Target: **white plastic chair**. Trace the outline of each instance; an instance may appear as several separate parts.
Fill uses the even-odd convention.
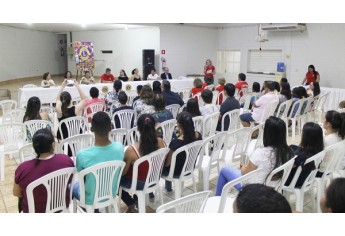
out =
[[[162,148],[145,156],[141,157],[134,162],[133,166],[133,170],[132,183],[130,188],[126,188],[122,186],[120,188],[128,192],[136,194],[138,197],[138,203],[139,213],[145,213],[145,195],[158,190],[159,192],[161,204],[163,204],[163,198],[159,183],[159,182],[165,159],[165,157],[169,151],[169,148]],[[138,190],[137,188],[138,174],[140,165],[145,162],[148,163],[148,171],[144,186],[142,190]]]
[[[307,97],[309,98],[305,98],[300,112],[300,116],[299,120],[301,129],[308,120],[308,116],[310,113],[311,108],[310,108],[312,103],[314,102],[314,98],[312,97]]]
[[[49,127],[50,127],[52,130],[53,126],[52,122],[51,122],[47,120],[28,120],[30,121],[25,121],[24,124],[26,127],[27,128],[27,132],[29,132],[31,137],[33,137],[36,131],[42,129]]]
[[[345,154],[345,140],[344,140],[326,148],[325,151],[326,153],[324,158],[322,162],[326,162],[327,161],[328,163],[323,173],[322,177],[316,177],[315,180],[316,184],[317,184],[317,212],[321,212],[320,204],[318,204],[319,203],[321,198],[324,193],[325,185],[327,181],[327,180],[331,180],[333,177],[333,172],[338,169],[337,168],[338,163],[344,158]]]
[[[127,144],[127,135],[128,131],[126,129],[120,128],[122,129],[114,129],[109,132],[109,139],[114,142],[119,142],[123,144],[125,147]]]
[[[255,97],[255,95],[250,94],[246,94],[242,96],[241,99],[243,101],[244,101],[243,109],[243,113],[245,113],[250,112],[250,108],[249,110],[251,99],[253,97]],[[242,104],[241,102],[240,100],[240,104]]]
[[[177,199],[181,197],[182,193],[183,182],[184,182],[189,179],[192,179],[193,183],[194,192],[196,192],[196,186],[194,176],[194,172],[195,166],[200,150],[202,146],[202,141],[196,141],[191,143],[180,148],[173,152],[170,167],[169,172],[167,176],[163,175],[162,176],[163,179],[174,182],[175,190],[175,199]],[[174,176],[175,167],[177,159],[179,154],[184,152],[186,155],[186,157],[180,176]]]
[[[19,164],[23,163],[25,161],[33,159],[36,157],[36,154],[33,148],[33,147],[32,143],[30,143],[23,145],[19,150]]]
[[[274,113],[276,109],[279,102],[279,100],[275,101],[272,101],[268,103],[265,107],[263,112],[258,122],[258,123],[262,123],[266,121],[270,116],[274,116]]]
[[[217,126],[220,113],[221,112],[216,112],[204,117],[203,124],[202,132],[203,130],[202,136],[204,139],[209,137],[215,134]]]
[[[203,182],[203,187],[204,191],[209,190],[209,182],[211,170],[212,168],[217,167],[219,174],[220,168],[220,163],[219,165],[221,155],[220,154],[225,142],[227,133],[225,132],[220,132],[208,138],[203,140],[202,146],[196,167],[199,171],[199,183]]]
[[[55,108],[52,106],[41,106],[40,111],[40,113],[48,113],[46,114],[50,115],[55,113]]]
[[[47,200],[45,213],[53,213],[62,211],[63,212],[69,212],[66,200],[67,195],[69,200],[71,199],[72,189],[70,189],[70,186],[73,174],[75,171],[75,167],[70,167],[58,170],[44,176],[34,181],[28,185],[26,190],[27,196],[29,213],[35,213],[34,190],[37,187],[42,185],[46,188],[47,196]],[[69,190],[69,197],[67,194]]]
[[[221,131],[226,131],[231,132],[236,130],[237,128],[238,120],[239,122],[240,109],[234,109],[236,110],[229,111],[225,113],[222,117],[221,126]],[[225,128],[225,121],[226,119],[229,120],[229,125],[226,130]]]
[[[106,104],[101,102],[96,102],[98,103],[92,103],[85,107],[83,113],[84,115],[88,120],[90,123],[92,120],[93,115],[100,111],[106,111]]]
[[[338,112],[341,113],[345,113],[345,108],[341,108],[343,109],[338,109]]]
[[[26,110],[24,109],[16,108],[18,109],[12,109],[8,111],[3,115],[2,120],[2,124],[15,123],[21,123],[23,122],[23,118],[25,114]]]
[[[178,114],[182,112],[184,112],[182,111],[186,108],[187,104],[183,104],[185,105],[181,106],[178,112]]]
[[[288,138],[288,111],[290,110],[293,100],[291,99],[280,104],[276,114],[275,116],[283,120],[286,126],[286,135]]]
[[[156,127],[156,130],[160,128],[162,130],[163,134],[163,139],[167,147],[170,143],[172,139],[173,134],[175,129],[176,123],[177,121],[175,119],[171,119],[158,124]]]
[[[86,118],[81,116],[74,116],[76,117],[72,117],[64,119],[59,122],[59,131],[61,135],[61,140],[77,135],[86,133],[88,130],[88,122]],[[67,132],[67,137],[64,138],[62,130],[65,125]]]
[[[134,121],[137,119],[135,111],[130,109],[125,109],[123,110],[117,111],[114,113],[113,113],[111,121],[113,125],[114,128],[123,128],[127,129],[127,130],[132,128],[132,125],[134,125]],[[116,127],[115,121],[115,117],[116,117],[119,119],[120,127]]]
[[[217,99],[217,103],[215,104],[220,105],[221,105],[220,100],[221,97],[222,99],[222,101],[223,103],[226,98],[224,92],[225,91],[220,91],[222,92],[218,93]]]
[[[176,119],[178,113],[180,108],[180,105],[178,104],[174,104],[166,106],[166,109],[170,111],[173,115],[174,119]]]
[[[0,125],[0,143],[3,143],[0,147],[0,151],[3,151],[5,155],[6,154],[10,154],[10,155],[18,152],[20,147],[24,145],[25,144],[26,136],[27,136],[26,132],[26,128],[24,124],[20,124],[14,123],[12,124],[4,124]]]
[[[172,201],[158,207],[156,211],[156,213],[167,213],[168,210],[174,209],[176,213],[202,213],[204,209],[207,200],[211,192],[209,191],[205,191],[201,192],[195,193]]]
[[[199,107],[201,107],[205,104],[204,103],[201,97],[201,92],[200,92],[198,93],[197,93],[193,95],[192,94],[192,98],[196,99],[198,102]]]
[[[71,153],[71,157],[73,160],[75,164],[76,162],[76,158],[78,151],[85,149],[94,145],[94,139],[95,139],[93,134],[80,134],[67,138],[63,140],[58,144],[57,153],[68,155],[68,152],[70,149]]]
[[[182,98],[184,102],[184,103],[188,103],[187,102],[191,96],[190,88],[184,88],[186,89],[181,89],[180,91],[180,95]]]
[[[303,102],[304,102],[303,99],[299,99],[301,100],[295,102],[292,106],[290,113],[288,117],[288,120],[291,120],[292,124],[291,128],[292,130],[292,137],[295,137],[296,133],[296,129],[298,125],[299,129],[299,133],[301,133],[302,126],[301,128],[300,123],[298,123]],[[288,126],[287,128],[287,133],[288,131]]]
[[[140,138],[140,134],[138,130],[137,131],[137,127],[133,127],[133,128],[127,131],[127,144],[128,146],[133,145],[137,142],[138,142]]]
[[[201,133],[202,134],[203,123],[204,117],[205,116],[197,116],[192,118],[194,125],[195,131],[197,131]]]
[[[115,212],[119,212],[118,207],[116,202],[116,198],[119,187],[120,181],[125,164],[125,162],[121,161],[111,161],[98,164],[93,166],[85,169],[78,173],[79,189],[80,194],[80,198],[78,201],[75,197],[73,200],[73,210],[76,214],[78,205],[86,209],[86,213],[93,213],[94,209],[98,209],[107,207],[114,207]],[[93,204],[91,205],[86,204],[85,199],[86,198],[85,191],[85,181],[95,181],[95,191],[89,190],[87,192],[94,192],[94,197]]]
[[[257,138],[253,139],[250,140],[247,149],[247,153],[246,157],[249,157],[253,152],[255,150],[259,148],[264,147],[263,142],[263,136],[265,123],[261,123],[251,128],[252,129],[251,136],[251,137],[256,133],[258,134]],[[244,164],[247,164],[247,160],[248,162],[247,158]]]
[[[310,172],[310,173],[305,180],[303,184],[300,188],[296,188],[295,186],[298,179],[302,171],[302,166],[299,166],[296,171],[294,176],[291,182],[288,186],[283,186],[282,188],[284,195],[287,194],[292,193],[296,195],[296,211],[303,212],[304,193],[308,191],[310,191],[312,204],[315,205],[315,199],[314,194],[313,185],[318,169],[319,168],[316,168]],[[325,155],[325,151],[323,151],[309,158],[305,161],[304,165],[306,165],[313,162],[316,167],[318,167]]]
[[[31,84],[27,84],[22,87],[24,88],[36,88],[37,86],[38,85]]]
[[[17,107],[17,102],[14,100],[4,100],[0,101],[0,107],[2,111],[2,114],[4,114],[10,110],[12,109],[16,109]]]
[[[233,211],[233,203],[235,199],[236,195],[230,196],[229,195],[231,190],[236,190],[236,194],[238,191],[235,187],[238,183],[242,187],[246,185],[250,179],[254,178],[261,170],[262,169],[257,169],[255,170],[250,172],[230,182],[225,185],[224,186],[222,190],[221,196],[216,196],[208,198],[204,209],[204,213],[232,213]]]
[[[215,90],[211,93],[213,93],[212,102],[212,104],[217,105],[217,102],[219,91]]]

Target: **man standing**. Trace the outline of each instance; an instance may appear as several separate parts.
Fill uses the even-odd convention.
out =
[[[163,69],[164,73],[161,74],[161,79],[165,80],[168,79],[172,79],[172,76],[170,72],[169,74],[169,68],[168,67],[164,67]]]

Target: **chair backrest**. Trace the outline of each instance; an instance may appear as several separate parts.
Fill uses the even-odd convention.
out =
[[[274,113],[276,109],[279,102],[279,100],[275,101],[272,101],[267,104],[266,105],[262,114],[260,118],[258,123],[260,123],[265,122],[268,118],[270,116],[274,116]]]
[[[232,189],[236,189],[238,191],[235,187],[235,185],[240,184],[241,186],[242,187],[247,184],[248,181],[256,176],[261,170],[262,169],[257,169],[255,170],[250,172],[228,183],[223,187],[221,195],[220,202],[218,210],[218,213],[224,213],[226,203],[228,196],[228,195]]]
[[[314,110],[319,110],[323,111],[324,109],[324,105],[326,102],[330,93],[331,92],[327,92],[327,93],[320,95],[315,106]]]
[[[217,102],[219,91],[215,90],[211,93],[213,93],[212,102],[212,104],[217,105]]]
[[[136,120],[136,114],[134,110],[129,109],[125,109],[123,110],[117,111],[112,115],[112,119],[111,121],[114,127],[119,128],[131,129],[133,124],[134,124],[134,120]],[[116,127],[116,123],[115,120],[116,116],[118,118],[120,125],[120,127]]]
[[[341,108],[343,109],[338,109],[338,112],[341,113],[345,113],[345,108]]]
[[[175,130],[176,123],[177,123],[176,119],[170,119],[172,120],[167,120],[161,123],[160,123],[156,126],[156,130],[160,127],[163,133],[163,139],[168,147],[172,139],[173,134]]]
[[[182,98],[184,102],[184,103],[188,103],[187,102],[189,99],[191,95],[190,88],[184,88],[186,89],[181,89],[180,91],[180,95]]]
[[[154,108],[147,108],[149,109],[142,110],[140,114],[140,115],[143,114],[152,114],[156,112]]]
[[[179,154],[184,152],[186,156],[185,162],[182,169],[180,176],[180,179],[185,179],[186,176],[187,178],[191,175],[195,168],[196,161],[201,149],[203,141],[199,140],[200,141],[195,141],[178,149],[174,151],[172,156],[170,168],[168,177],[171,179],[175,176],[173,176],[177,159]]]
[[[128,133],[127,129],[119,128],[121,129],[114,129],[109,132],[109,139],[114,142],[119,142],[123,144],[125,147],[127,144],[127,133]]]
[[[311,187],[313,186],[313,183],[318,170],[318,166],[319,166],[321,162],[324,157],[326,152],[324,151],[322,151],[307,159],[303,165],[304,166],[308,164],[313,162],[315,167],[317,167],[315,169],[311,171],[305,180],[303,184],[300,188],[305,190],[306,191]],[[288,188],[292,190],[294,189],[297,181],[302,171],[302,166],[298,166],[298,167],[292,180],[289,185],[290,186],[286,186],[283,188]]]
[[[29,132],[31,137],[33,137],[33,136],[37,130],[43,129],[48,127],[52,128],[53,126],[52,122],[51,122],[47,120],[28,120],[30,121],[25,121],[24,124],[26,127],[27,128],[27,132]]]
[[[26,111],[27,110],[18,108],[19,109],[12,109],[6,112],[3,116],[2,120],[2,124],[15,123],[21,123],[23,122],[23,118],[25,114]]]
[[[290,108],[293,101],[291,100],[293,99],[291,99],[286,101],[282,103],[281,103],[277,111],[276,116],[277,117],[281,118],[282,119],[286,119],[288,115],[288,112]]]
[[[133,128],[127,131],[127,144],[128,146],[133,145],[137,142],[138,142],[140,138],[140,134],[137,129],[137,127],[133,127]]]
[[[94,200],[92,205],[93,209],[97,209],[112,205],[114,203],[119,187],[120,181],[125,164],[125,162],[121,161],[110,161],[108,162],[104,162],[85,169],[78,173],[78,176],[80,188],[80,197],[79,204],[82,206],[86,206],[85,197],[86,199],[85,190],[85,182],[90,181],[92,177],[95,181],[95,190],[88,190],[88,192],[94,192]]]
[[[212,84],[210,85],[205,86],[205,89],[211,90],[211,92],[214,88],[214,85]]]
[[[84,109],[83,113],[86,118],[91,122],[92,120],[93,115],[100,111],[106,111],[106,104],[101,102],[97,102],[95,103],[94,103],[87,105]],[[92,119],[89,119],[90,118]]]
[[[250,94],[247,94],[243,95],[241,99],[245,100],[244,101],[243,110],[243,112],[248,112],[250,111],[249,106],[250,108],[250,104],[252,97],[255,97],[255,95]],[[241,102],[240,103],[241,105]]]
[[[31,84],[27,84],[22,87],[24,88],[36,88],[37,86],[38,85]]]
[[[6,153],[7,152],[18,151],[20,147],[24,145],[27,136],[26,127],[24,124],[20,124],[15,123],[11,124],[4,124],[0,125],[0,143],[3,143],[4,147],[4,152]]]
[[[186,108],[187,104],[186,103],[182,106],[181,106],[178,112],[179,113],[183,112],[184,108]]]
[[[76,162],[76,158],[78,151],[85,149],[94,145],[94,139],[95,139],[93,134],[79,134],[71,137],[69,137],[61,141],[58,146],[57,152],[60,153],[67,155],[68,155],[70,151],[70,154],[74,161],[75,164]]]
[[[258,132],[257,140],[255,144],[255,148],[254,149],[260,148],[264,146],[263,143],[263,136],[265,123],[262,123],[258,125],[253,127],[254,128],[250,128],[252,129],[251,137],[254,132]]]
[[[220,100],[221,97],[222,99],[222,103],[225,99],[224,90],[222,91],[219,93],[218,92],[217,101],[217,105],[221,105]]]
[[[203,121],[203,125],[202,132],[203,130],[202,137],[205,138],[209,137],[215,134],[219,117],[220,113],[221,112],[216,112],[206,116]]]
[[[201,133],[202,133],[203,124],[204,116],[195,116],[197,117],[193,117],[192,119],[194,123],[195,132],[196,131],[197,131]]]
[[[72,179],[72,176],[75,171],[75,167],[70,167],[55,171],[40,178],[34,181],[28,185],[26,190],[27,196],[29,213],[35,213],[34,189],[42,184],[46,188],[47,196],[46,210],[44,211],[47,213],[52,213],[60,211],[69,212],[66,200],[66,196],[71,201],[71,195],[72,191],[69,187]],[[69,197],[67,195],[69,189]]]
[[[159,188],[159,183],[162,170],[165,159],[166,156],[170,149],[168,148],[161,148],[157,150],[136,160],[133,165],[133,173],[131,189],[133,193],[134,192],[137,191],[137,184],[139,168],[142,163],[147,162],[148,164],[148,171],[143,189],[144,193],[149,193],[153,191],[158,188]]]
[[[2,114],[4,114],[8,111],[12,109],[16,109],[17,107],[17,102],[14,100],[4,100],[0,101],[0,107],[2,110]]]
[[[48,113],[46,114],[50,115],[55,113],[55,108],[52,106],[41,106],[40,111],[40,113]]]
[[[176,213],[202,213],[205,206],[208,198],[211,192],[209,191],[205,191],[201,192],[195,193],[189,195],[172,201],[162,205],[157,208],[156,213],[166,213],[169,209],[174,209]]]
[[[226,131],[231,132],[236,130],[238,121],[239,120],[240,110],[241,109],[236,109],[225,113],[222,117],[222,122],[221,131]],[[227,123],[229,124],[228,127],[225,127],[226,122]]]
[[[265,184],[268,186],[274,187],[276,191],[281,192],[281,190],[285,183],[287,179],[288,178],[297,156],[294,157],[279,167],[275,169],[270,173],[266,179]],[[283,172],[280,178],[278,179],[274,179],[276,178],[275,174],[282,172]]]
[[[201,97],[201,92],[197,93],[191,96],[198,101],[199,108],[200,107],[204,105],[204,103]]]
[[[76,117],[72,117],[64,119],[59,122],[59,131],[61,135],[61,139],[63,140],[64,138],[62,134],[63,134],[63,126],[65,126],[67,131],[67,137],[71,137],[77,135],[85,133],[88,129],[88,122],[86,118],[81,116],[74,116]]]
[[[180,108],[180,105],[178,104],[174,104],[166,106],[166,109],[170,111],[173,115],[174,119],[176,119],[178,113]]]
[[[23,163],[25,161],[33,159],[36,157],[36,154],[33,148],[33,147],[32,143],[30,143],[23,145],[19,150],[19,164]]]
[[[293,103],[291,109],[290,113],[288,117],[289,119],[296,118],[296,119],[300,116],[300,112],[302,107],[303,101],[303,99],[301,99]]]
[[[345,155],[345,140],[343,140],[339,142],[326,148],[325,151],[326,153],[324,158],[323,161],[327,161],[329,163],[328,164],[325,169],[322,176],[323,178],[327,178],[330,177],[335,170],[340,169],[339,166],[341,166],[341,164]]]

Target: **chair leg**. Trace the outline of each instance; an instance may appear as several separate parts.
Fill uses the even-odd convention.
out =
[[[139,213],[145,213],[146,211],[145,198],[146,200],[145,193],[143,191],[139,191],[137,192],[136,192],[138,199],[138,203]]]
[[[181,185],[181,182],[177,180],[174,180],[175,194],[175,200],[181,197],[182,193],[181,195],[182,188]]]
[[[311,200],[312,210],[314,212],[316,212],[315,201],[316,201],[315,196],[314,189],[313,185],[311,186],[309,192],[310,190],[310,196]]]
[[[297,190],[299,191],[295,191],[296,199],[296,211],[301,212],[303,212],[304,196],[304,192],[301,191],[303,190]]]
[[[195,177],[193,173],[192,174],[193,187],[194,193],[197,193],[196,182],[195,181]]]
[[[202,190],[207,191],[209,190],[209,175],[210,177],[209,169],[205,169],[207,170],[204,170],[203,175],[203,187],[204,189]]]
[[[76,199],[73,199],[73,213],[77,213],[77,203]]]
[[[320,200],[324,192],[324,184],[322,178],[316,178],[317,188],[317,196],[316,201],[317,209],[317,213],[321,213],[320,202]]]
[[[163,199],[163,195],[160,187],[159,186],[158,190],[160,198],[160,202],[162,206],[164,203]]]

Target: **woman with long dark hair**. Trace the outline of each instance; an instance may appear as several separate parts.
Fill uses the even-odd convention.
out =
[[[338,178],[333,180],[327,188],[323,196],[320,201],[320,208],[321,206],[322,213],[345,213],[345,178]]]
[[[249,181],[251,183],[264,183],[267,177],[271,172],[271,171],[285,163],[293,157],[293,152],[287,144],[286,137],[286,127],[284,122],[282,119],[272,116],[271,116],[266,120],[264,129],[263,140],[264,147],[256,149],[250,156],[249,161],[247,165],[242,167],[240,170],[229,166],[222,168],[218,179],[216,191],[216,196],[220,196],[223,188],[225,184],[239,177],[257,169],[262,169],[257,176]],[[241,188],[237,184],[236,188]]]
[[[185,108],[182,110],[185,112],[191,113],[192,117],[201,116],[201,111],[200,113],[199,105],[197,100],[193,98],[190,98],[187,102],[187,104]]]
[[[23,199],[23,202],[19,201],[19,208],[23,210],[24,214],[28,212],[28,203],[27,199],[26,190],[27,186],[34,181],[48,174],[57,170],[69,167],[74,167],[73,160],[69,156],[62,154],[54,154],[54,148],[55,146],[54,137],[50,129],[44,128],[46,129],[41,129],[35,132],[32,139],[33,143],[33,147],[37,155],[36,158],[22,163],[18,167],[15,172],[15,181],[13,189],[13,195]],[[44,213],[46,209],[47,195],[45,188],[36,188],[34,192],[35,204],[35,209],[37,213]]]
[[[137,123],[137,127],[140,137],[139,142],[137,142],[133,145],[129,146],[125,151],[124,160],[126,163],[122,176],[120,185],[125,187],[130,188],[132,183],[133,167],[134,162],[143,156],[147,155],[161,148],[165,148],[165,144],[163,140],[157,137],[155,127],[156,122],[152,115],[148,114],[142,114],[138,119]],[[148,163],[144,161],[139,167],[138,180],[137,185],[137,189],[143,189],[148,172]],[[136,212],[135,199],[131,196],[126,191],[122,190],[121,198],[128,207],[127,212]],[[151,192],[150,196],[150,200],[155,196]]]
[[[314,81],[316,82],[311,82],[310,85],[310,89],[312,92],[313,97],[314,97],[318,96],[321,92],[320,90],[320,86],[318,82]]]
[[[129,78],[128,77],[125,71],[126,70],[121,69],[120,72],[120,76],[119,74],[118,79],[124,82],[127,82]]]
[[[324,145],[323,134],[321,127],[317,124],[312,122],[308,122],[303,126],[301,142],[298,146],[294,145],[290,146],[294,153],[297,157],[295,160],[294,165],[286,182],[285,185],[289,185],[293,178],[295,174],[298,167],[302,165],[302,171],[296,183],[295,187],[301,187],[308,176],[312,170],[316,168],[313,163],[309,163],[306,165],[304,165],[305,161],[309,158],[320,152],[324,149]]]
[[[165,166],[163,169],[163,175],[168,175],[170,168],[171,161],[173,152],[180,148],[193,142],[198,140],[202,140],[202,136],[199,132],[195,131],[194,125],[193,118],[191,114],[187,112],[181,112],[177,117],[177,128],[179,133],[179,137],[172,139],[172,140],[169,146],[170,151],[167,155],[165,162]],[[181,173],[186,159],[186,155],[183,151],[183,153],[178,154],[175,165],[174,176],[179,176]],[[171,185],[171,181],[166,181],[165,187],[168,192],[172,191]]]
[[[23,118],[23,122],[31,120],[49,120],[49,117],[47,113],[40,113],[41,103],[39,98],[35,96],[34,96],[30,98],[29,99],[27,103],[26,110]]]
[[[312,82],[318,82],[319,84],[320,80],[320,75],[318,71],[316,71],[314,65],[309,65],[308,68],[308,72],[307,72],[305,77],[302,82],[302,85],[308,85]]]

